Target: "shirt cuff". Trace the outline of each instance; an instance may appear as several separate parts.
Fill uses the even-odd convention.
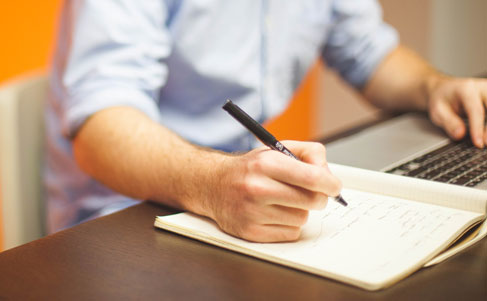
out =
[[[129,106],[139,110],[144,113],[153,120],[160,123],[160,115],[159,110],[154,100],[142,91],[131,89],[110,89],[96,92],[96,93],[85,95],[80,99],[72,98],[70,102],[71,104],[66,110],[65,118],[63,124],[63,132],[66,137],[73,138],[87,119],[95,113],[106,108],[121,106]]]
[[[359,53],[358,54],[356,67],[351,70],[342,74],[345,79],[353,86],[360,89],[364,87],[373,73],[388,54],[398,46],[399,42],[399,38],[396,30],[384,23],[376,32],[372,34],[367,50]]]

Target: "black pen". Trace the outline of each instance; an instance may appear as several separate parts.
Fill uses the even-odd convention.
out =
[[[297,160],[300,160],[280,142],[276,138],[245,112],[241,108],[234,104],[231,100],[227,100],[223,106],[224,111],[225,110],[233,117],[249,130],[253,134],[264,144],[274,150],[276,150],[289,156]],[[343,198],[340,193],[339,195],[333,198],[339,203],[344,206],[347,206],[348,204]]]

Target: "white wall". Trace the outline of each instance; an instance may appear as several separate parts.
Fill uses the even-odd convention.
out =
[[[432,19],[430,57],[434,66],[447,73],[457,76],[469,76],[476,75],[487,72],[487,0],[433,0],[433,9],[431,19]]]

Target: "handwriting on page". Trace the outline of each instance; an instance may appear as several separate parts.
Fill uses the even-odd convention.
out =
[[[406,201],[399,201],[391,202],[383,197],[375,195],[365,198],[363,193],[358,196],[350,193],[346,196],[353,201],[348,208],[343,208],[330,203],[328,210],[325,210],[319,218],[320,225],[319,230],[314,240],[317,241],[324,235],[332,239],[353,228],[361,220],[375,220],[377,224],[382,224],[393,225],[399,230],[398,235],[401,238],[424,238],[424,235],[433,236],[444,224],[449,222],[458,212],[452,214],[450,211],[436,206],[432,206]],[[338,220],[337,227],[330,231],[326,227],[326,220]],[[416,240],[415,245],[419,245],[422,241]],[[419,233],[424,234],[418,236]]]
[[[373,273],[377,275],[381,273],[389,273],[398,270],[400,266],[406,266],[432,252],[456,230],[457,225],[471,218],[470,214],[465,211],[398,199],[390,197],[349,190],[344,190],[343,195],[349,202],[349,207],[343,207],[333,202],[329,202],[325,210],[311,212],[309,220],[303,230],[302,236],[299,241],[287,244],[263,245],[268,251],[288,257],[303,264],[314,266],[320,266],[327,270],[346,273]],[[359,272],[357,266],[362,266]]]

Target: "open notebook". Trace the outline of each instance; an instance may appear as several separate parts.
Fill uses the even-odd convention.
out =
[[[299,240],[294,242],[282,243],[253,243],[229,235],[221,231],[214,222],[209,219],[188,213],[156,217],[155,226],[214,245],[290,267],[337,280],[369,290],[375,290],[387,287],[421,268],[438,263],[478,241],[487,234],[486,214],[487,210],[487,191],[366,170],[334,164],[330,164],[331,171],[343,180],[344,187],[342,194],[349,204],[347,208],[330,201],[324,210],[312,212]]]

